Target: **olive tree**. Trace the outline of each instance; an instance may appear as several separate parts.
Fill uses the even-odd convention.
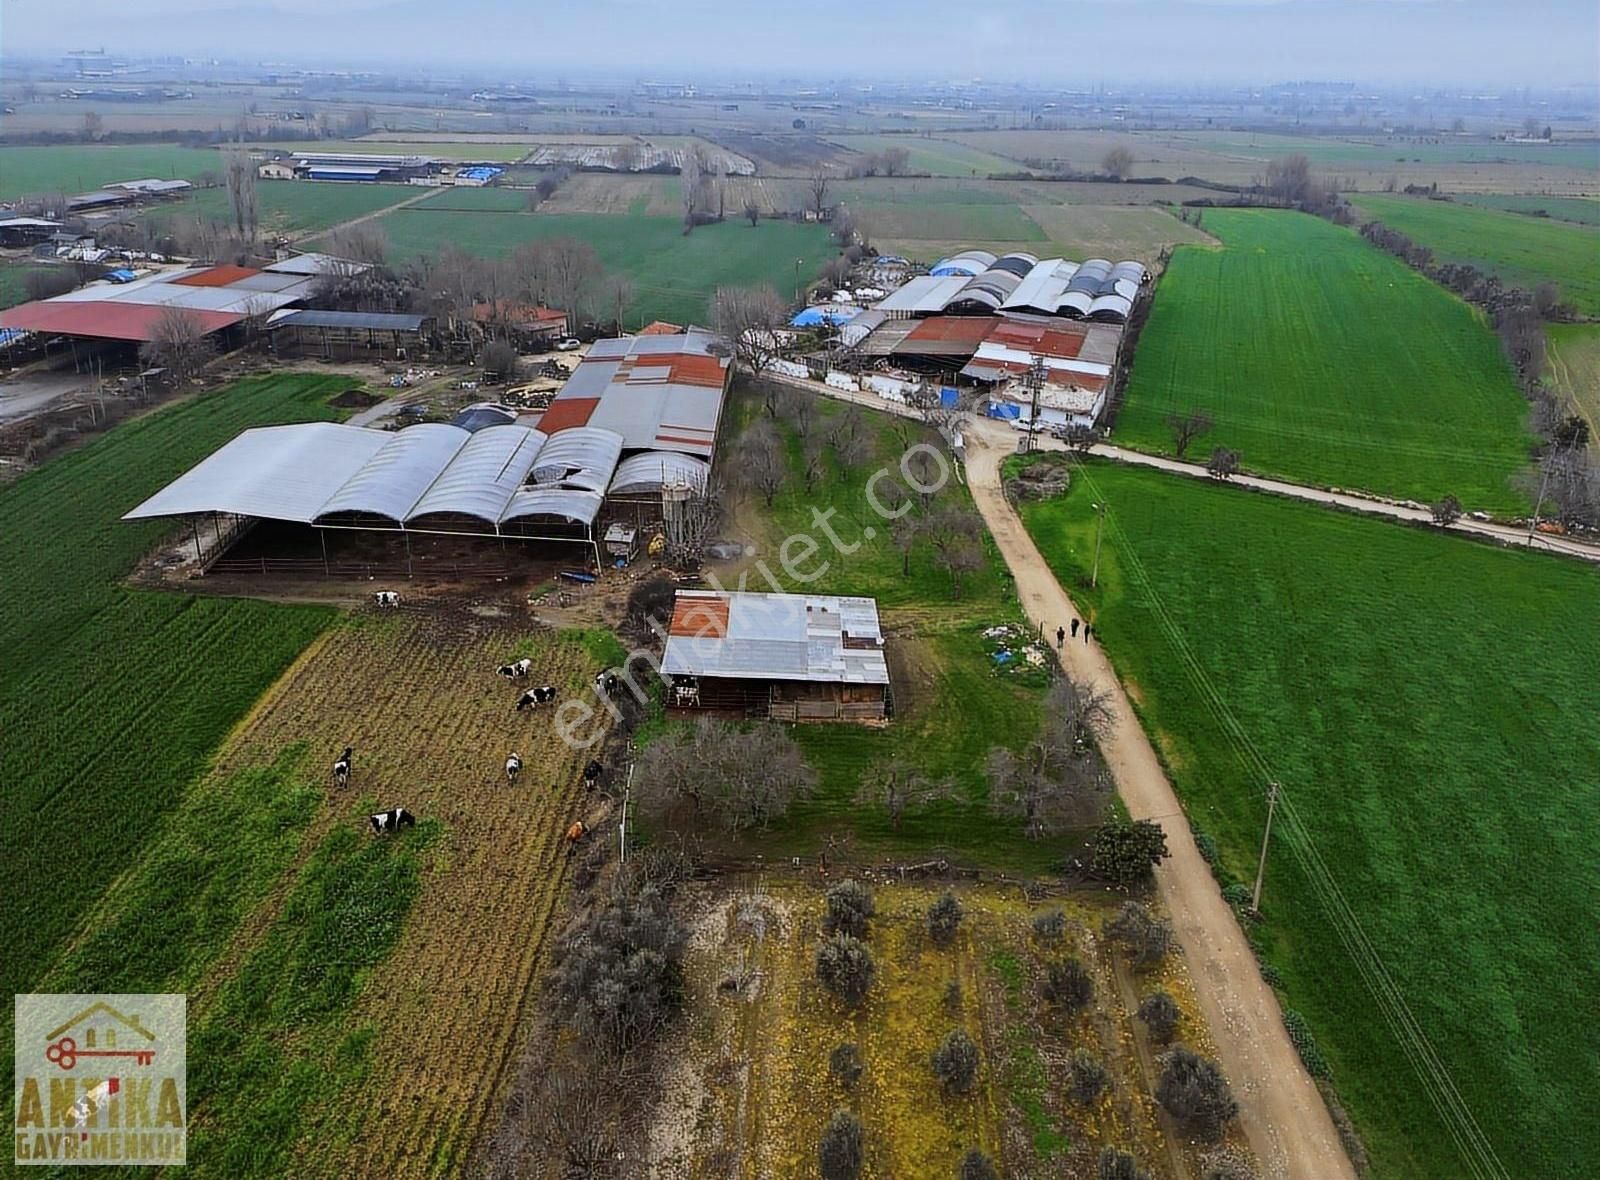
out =
[[[860,1174],[864,1161],[864,1132],[859,1119],[851,1112],[841,1109],[834,1113],[819,1142],[818,1159],[822,1180],[855,1180]]]
[[[858,1005],[865,997],[875,976],[875,963],[868,947],[860,940],[841,932],[833,935],[819,944],[815,961],[815,971],[818,981],[851,1006]]]
[[[1162,1071],[1156,1090],[1157,1101],[1172,1116],[1206,1141],[1214,1142],[1221,1138],[1225,1126],[1238,1113],[1238,1105],[1225,1078],[1215,1063],[1180,1045],[1162,1058]]]
[[[971,1089],[976,1079],[980,1062],[979,1050],[965,1030],[958,1028],[950,1031],[931,1057],[932,1070],[948,1093],[966,1093]]]

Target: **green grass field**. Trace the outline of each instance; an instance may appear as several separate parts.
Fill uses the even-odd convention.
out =
[[[1361,194],[1352,199],[1362,219],[1376,219],[1432,250],[1437,260],[1471,264],[1493,274],[1506,283],[1530,289],[1545,281],[1557,283],[1564,299],[1583,315],[1600,318],[1600,228],[1421,198]]]
[[[1592,440],[1600,440],[1600,324],[1553,324],[1546,327],[1548,343],[1547,362],[1552,383],[1590,424]]]
[[[8,784],[0,808],[8,850],[0,862],[0,889],[12,901],[0,923],[7,952],[0,970],[8,991],[26,991],[99,895],[160,834],[165,817],[237,720],[306,645],[336,617],[330,609],[132,589],[121,581],[137,560],[173,526],[165,521],[123,523],[119,516],[236,433],[255,424],[335,417],[325,400],[350,386],[346,378],[299,375],[247,381],[127,423],[0,491],[0,651],[0,778]]]
[[[1192,822],[1216,838],[1231,876],[1249,882],[1261,836],[1266,781],[1280,781],[1290,804],[1279,810],[1258,935],[1294,1006],[1307,1016],[1384,1178],[1455,1180],[1467,1173],[1410,1062],[1342,944],[1307,866],[1313,846],[1510,1175],[1553,1178],[1600,1175],[1600,1125],[1587,1112],[1600,1059],[1591,1001],[1600,980],[1600,868],[1591,816],[1600,804],[1600,572],[1572,563],[1159,473],[1095,462],[1062,499],[1023,506],[1024,520],[1058,576],[1093,612],[1095,627],[1165,757]],[[1108,505],[1098,592],[1086,591],[1096,501]]]
[[[1458,203],[1516,213],[1592,226],[1600,226],[1600,198],[1588,197],[1556,197],[1531,195],[1472,194],[1452,194],[1452,199]]]
[[[890,148],[903,148],[910,154],[906,170],[938,176],[966,177],[1018,171],[1018,166],[1014,161],[950,140],[907,135],[882,135],[848,134],[828,137],[829,141],[853,152],[865,154],[878,153]],[[842,162],[847,168],[851,157],[847,154],[842,157]]]
[[[710,298],[717,287],[770,283],[786,298],[793,297],[798,276],[808,280],[834,252],[823,226],[764,220],[757,229],[735,221],[702,227],[685,236],[677,218],[622,215],[433,210],[426,204],[389,213],[375,222],[388,235],[393,262],[453,245],[474,254],[503,255],[537,238],[568,236],[591,242],[608,272],[625,274],[636,283],[636,296],[627,313],[631,324],[663,319],[675,322],[705,322]],[[466,194],[448,194],[452,203]]]
[[[424,191],[412,186],[389,184],[378,185],[276,181],[262,181],[257,186],[259,221],[263,232],[288,234],[322,230],[416,197]],[[152,224],[172,224],[187,221],[229,222],[233,213],[226,190],[217,188],[197,192],[179,202],[154,206],[143,217]]]
[[[1227,248],[1180,247],[1157,288],[1151,315],[1139,342],[1114,441],[1168,453],[1173,446],[1165,415],[1199,408],[1210,413],[1216,427],[1193,445],[1189,456],[1202,458],[1218,445],[1239,449],[1246,469],[1314,484],[1356,488],[1429,502],[1453,493],[1468,507],[1513,514],[1527,503],[1508,481],[1529,462],[1524,403],[1480,313],[1347,230],[1296,212],[1207,209],[1203,227]]]
[[[0,146],[0,200],[51,192],[76,193],[96,189],[107,183],[152,177],[163,179],[193,179],[205,171],[220,171],[224,163],[222,154],[216,150],[188,148],[169,145],[66,145],[58,146]]]

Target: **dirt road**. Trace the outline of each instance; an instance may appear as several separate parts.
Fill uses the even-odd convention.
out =
[[[1241,1123],[1267,1177],[1301,1180],[1354,1180],[1354,1173],[1323,1102],[1286,1033],[1276,996],[1263,980],[1245,937],[1196,847],[1176,795],[1108,660],[1095,643],[1067,642],[1065,664],[1074,679],[1110,692],[1117,725],[1102,749],[1131,817],[1154,820],[1163,826],[1172,855],[1156,872],[1160,891],[1178,934],[1202,1011],[1216,1043],[1219,1061],[1239,1100]],[[998,444],[1009,440],[976,430],[968,435],[967,476],[974,499],[1013,575],[1024,611],[1049,634],[1078,614],[1004,497],[998,465],[1011,450]]]

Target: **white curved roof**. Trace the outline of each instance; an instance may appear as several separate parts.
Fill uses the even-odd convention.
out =
[[[385,516],[398,522],[404,521],[422,496],[472,437],[471,432],[452,425],[425,423],[408,427],[390,436],[390,440],[325,503],[318,514],[319,518],[333,513],[348,512]]]
[[[1093,297],[1086,292],[1069,290],[1061,299],[1057,309],[1063,314],[1081,316],[1087,315],[1093,303]]]
[[[1140,284],[1131,278],[1117,278],[1112,281],[1112,293],[1132,301],[1137,295]]]
[[[329,499],[374,456],[386,446],[392,436],[382,431],[323,422],[248,429],[127,513],[124,520],[217,512],[309,524]]]
[[[631,456],[618,466],[610,486],[611,493],[650,491],[666,486],[678,486],[703,487],[710,474],[710,465],[700,459],[674,452],[650,451]]]
[[[558,516],[578,524],[591,525],[601,509],[603,497],[599,492],[555,487],[537,487],[522,489],[514,494],[500,519],[500,523],[506,523],[518,518],[538,516]]]
[[[531,475],[536,484],[561,484],[598,493],[604,492],[616,469],[624,443],[623,435],[614,431],[592,427],[571,427],[552,435],[540,451]]]
[[[1131,302],[1125,297],[1115,294],[1098,296],[1091,304],[1088,313],[1090,318],[1125,320],[1131,310]]]
[[[542,432],[526,427],[508,425],[487,427],[475,433],[413,507],[407,520],[434,513],[452,513],[472,516],[491,523],[497,522],[533,466],[546,437]]]

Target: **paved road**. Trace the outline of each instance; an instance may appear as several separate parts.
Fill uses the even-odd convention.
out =
[[[1155,820],[1164,828],[1172,856],[1157,869],[1157,884],[1182,946],[1197,999],[1217,1048],[1217,1058],[1240,1103],[1240,1121],[1266,1177],[1302,1180],[1354,1180],[1355,1175],[1322,1100],[1285,1031],[1277,998],[1265,982],[1241,929],[1198,850],[1175,793],[1108,660],[1095,643],[1068,640],[1062,655],[1072,679],[1109,692],[1116,728],[1100,745],[1131,817]],[[1014,577],[1021,603],[1029,618],[1048,635],[1080,615],[1054,577],[1004,495],[999,464],[1015,448],[987,431],[969,435],[966,470],[973,497]]]
[[[1432,522],[1430,511],[1373,496],[1327,490],[1269,478],[1240,475],[1228,481],[1237,486],[1407,522]],[[1192,463],[1100,443],[1091,452],[1121,462],[1158,469],[1193,478],[1211,479],[1203,464]],[[780,378],[784,382],[838,399],[909,417],[918,417],[915,410],[871,393],[836,389],[819,382]],[[1527,529],[1463,517],[1452,526],[1453,531],[1512,545],[1528,545]],[[1600,545],[1566,537],[1537,533],[1530,546],[1538,550],[1600,563]],[[1013,452],[1020,434],[1007,423],[977,417],[970,419],[966,431],[969,438],[984,440],[988,445]],[[1065,444],[1047,436],[1038,436],[1036,443],[1041,449],[1066,450]]]

